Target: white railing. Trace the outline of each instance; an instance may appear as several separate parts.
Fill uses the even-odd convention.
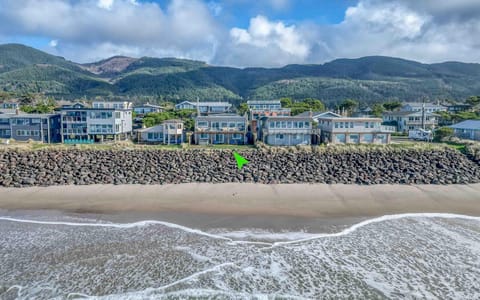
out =
[[[383,132],[396,132],[396,128],[395,126],[381,125],[380,129],[382,133]]]

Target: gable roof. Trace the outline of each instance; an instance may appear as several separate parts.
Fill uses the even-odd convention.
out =
[[[394,111],[392,112],[385,112],[384,111],[383,116],[405,116],[416,115],[420,115],[423,113],[420,111]],[[425,112],[425,116],[437,116],[439,115],[429,112]]]
[[[467,120],[462,122],[449,126],[450,128],[459,129],[467,129],[480,130],[480,120]]]

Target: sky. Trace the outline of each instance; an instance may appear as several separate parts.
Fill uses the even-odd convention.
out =
[[[0,0],[0,43],[21,43],[76,62],[91,62],[117,55],[136,57],[148,56],[159,57],[177,57],[204,61],[210,64],[240,67],[275,67],[291,64],[319,64],[338,58],[353,58],[375,55],[393,56],[427,63],[449,61],[480,62],[480,0],[474,0],[131,0]]]

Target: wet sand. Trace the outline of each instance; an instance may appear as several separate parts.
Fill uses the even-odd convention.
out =
[[[130,222],[148,219],[161,220],[192,227],[241,229],[242,228],[258,228],[274,230],[288,230],[331,231],[327,228],[349,225],[365,219],[390,214],[431,212],[429,213],[451,213],[480,216],[480,184],[466,185],[375,185],[374,186],[311,184],[271,185],[233,183],[229,184],[131,185],[117,185],[61,186],[19,188],[0,188],[0,209],[12,213],[41,210],[58,211],[72,215],[102,216],[102,218],[117,222]]]

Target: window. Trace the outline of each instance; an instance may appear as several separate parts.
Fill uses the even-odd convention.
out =
[[[200,135],[200,139],[208,139],[208,134],[204,133],[201,133]]]
[[[148,139],[151,140],[153,139],[153,133],[148,133]]]
[[[352,122],[350,122],[350,128],[354,128],[354,123]]]
[[[275,122],[269,122],[269,127],[271,128],[275,128]]]
[[[368,127],[369,123],[367,122],[365,122],[365,128],[368,128],[369,126]]]
[[[279,121],[275,122],[276,126],[275,124],[275,128],[281,128],[281,123]]]
[[[177,129],[182,129],[182,124],[180,123],[178,124],[177,125]]]
[[[374,122],[370,122],[370,128],[374,128]]]
[[[40,134],[41,133],[37,130],[17,130],[16,133],[17,136],[25,136],[23,137],[32,136],[39,136]]]
[[[121,117],[121,113],[119,112],[115,112],[115,117],[116,119],[120,119]]]
[[[298,128],[298,122],[293,122],[293,128]]]
[[[198,121],[197,123],[197,127],[201,127],[203,128],[208,127],[208,122],[206,121]]]
[[[305,128],[309,128],[310,124],[310,122],[305,122]]]
[[[340,128],[344,128],[344,122],[340,122],[339,125],[340,123]]]
[[[120,125],[118,124],[115,125],[115,130],[116,132],[120,132]]]
[[[222,122],[221,125],[222,128],[227,128],[228,127],[228,123],[226,122]]]
[[[41,120],[42,119],[36,118],[32,118],[31,120],[31,124],[40,124]]]
[[[292,128],[292,122],[290,121],[288,122],[287,123],[287,128]]]
[[[287,126],[286,121],[283,121],[281,122],[282,128],[286,128]]]
[[[229,124],[229,128],[233,129],[234,128],[236,127],[235,123],[231,122]]]
[[[284,137],[284,135],[282,134],[276,134],[276,138],[279,139],[283,139]]]
[[[236,134],[233,134],[232,139],[238,140],[242,138],[242,135],[238,133],[234,133]]]
[[[335,128],[339,128],[339,123],[337,122],[333,123],[335,124]]]
[[[215,129],[219,129],[220,127],[220,123],[218,122],[212,122],[211,125],[211,127]]]
[[[413,121],[414,119],[414,117],[409,117],[409,121]]]
[[[299,128],[303,128],[304,123],[302,122],[298,122]]]

